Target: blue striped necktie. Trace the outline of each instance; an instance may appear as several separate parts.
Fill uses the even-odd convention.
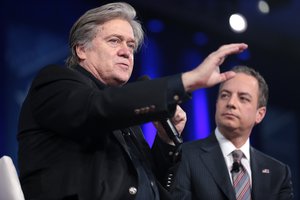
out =
[[[250,179],[249,175],[246,170],[241,163],[241,160],[243,156],[243,152],[240,150],[235,150],[232,152],[233,160],[233,166],[231,171],[232,173],[233,186],[235,191],[236,197],[237,200],[251,200],[251,192]]]

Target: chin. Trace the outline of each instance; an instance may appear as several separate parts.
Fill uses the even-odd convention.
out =
[[[228,122],[221,122],[220,125],[221,126],[227,129],[234,129],[238,126],[236,124]]]
[[[127,83],[130,77],[128,74],[120,73],[118,74],[116,74],[113,79],[115,87],[116,86],[121,86]]]
[[[117,85],[121,86],[125,85],[128,81],[128,79],[118,79],[117,82],[118,82]]]

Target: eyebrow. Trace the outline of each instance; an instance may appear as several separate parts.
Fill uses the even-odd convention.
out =
[[[219,92],[219,94],[224,93],[233,93],[225,89],[221,89]]]
[[[111,37],[115,37],[119,38],[123,40],[127,40],[126,39],[123,35],[117,34],[111,34],[103,38],[106,39],[107,39]],[[132,42],[136,43],[134,38],[130,38],[129,37],[128,42]]]
[[[240,95],[245,96],[251,97],[252,99],[252,95],[250,93],[246,92],[238,92],[239,97]],[[224,89],[223,89],[221,90],[220,90],[219,94],[223,93],[227,93],[232,94],[232,92],[228,90]]]

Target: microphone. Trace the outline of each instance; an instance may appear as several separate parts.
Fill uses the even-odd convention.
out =
[[[169,118],[168,118],[164,120],[160,120],[160,122],[168,135],[170,139],[174,142],[176,146],[178,146],[183,143],[183,140],[181,136],[178,132],[176,128]]]
[[[175,144],[177,146],[181,145],[183,142],[183,140],[181,136],[178,132],[176,128],[172,122],[168,117],[167,119],[161,120],[159,121],[165,130],[168,136]],[[140,77],[139,76],[138,81],[150,80],[150,77],[146,75],[144,75]]]
[[[233,161],[233,164],[231,172],[233,172],[238,173],[240,170],[240,163],[239,163],[235,161],[234,163]]]

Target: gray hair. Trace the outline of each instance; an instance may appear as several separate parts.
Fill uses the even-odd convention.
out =
[[[236,66],[231,69],[231,71],[238,73],[243,73],[251,76],[255,78],[258,82],[259,89],[258,102],[258,108],[265,106],[267,106],[267,104],[269,96],[269,89],[267,84],[265,80],[261,75],[259,72],[252,68],[245,66]],[[219,89],[221,89],[224,83],[225,82],[221,83]]]
[[[132,27],[136,44],[135,52],[143,42],[144,37],[144,33],[142,27],[140,23],[136,18],[136,11],[132,6],[127,3],[121,2],[111,3],[89,10],[80,17],[73,26],[70,31],[69,40],[69,48],[72,54],[67,58],[66,63],[68,67],[78,64],[79,60],[75,50],[78,45],[88,46],[95,37],[97,33],[97,27],[103,24],[108,21],[119,18],[128,21],[131,26]]]

